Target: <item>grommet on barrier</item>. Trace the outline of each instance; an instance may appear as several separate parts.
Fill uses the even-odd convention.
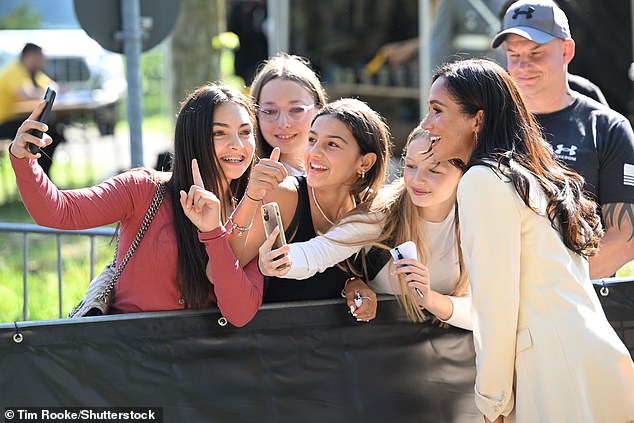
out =
[[[16,322],[14,322],[15,330],[16,331],[14,335],[13,336],[13,341],[18,344],[22,342],[24,338],[23,339],[23,335],[20,332]]]
[[[218,324],[223,327],[227,325],[228,322],[227,319],[223,316],[218,319]]]
[[[601,295],[605,297],[609,294],[609,289],[606,284],[604,279],[601,279],[601,286],[602,286],[599,292],[600,292]]]

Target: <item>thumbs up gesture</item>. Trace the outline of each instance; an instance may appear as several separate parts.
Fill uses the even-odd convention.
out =
[[[279,162],[280,152],[280,148],[275,146],[269,159],[263,158],[253,167],[250,177],[246,192],[248,197],[254,200],[263,200],[267,193],[277,188],[278,184],[282,182],[288,175],[286,168]]]
[[[215,194],[205,189],[196,158],[192,160],[192,165],[193,183],[188,192],[180,190],[180,200],[185,216],[202,232],[208,232],[215,229],[221,225],[220,201]]]

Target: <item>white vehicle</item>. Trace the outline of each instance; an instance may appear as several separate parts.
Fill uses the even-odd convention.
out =
[[[118,108],[126,93],[126,81],[124,76],[123,61],[120,55],[105,50],[81,28],[74,11],[72,0],[1,0],[0,5],[0,66],[4,66],[18,57],[24,45],[29,41],[42,47],[47,60],[45,73],[58,84],[59,90],[54,109],[64,109],[64,113],[58,113],[58,117],[69,123],[80,121],[94,121],[102,135],[112,134],[118,117]]]

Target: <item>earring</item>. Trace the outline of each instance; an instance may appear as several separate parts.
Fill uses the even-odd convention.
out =
[[[366,174],[365,170],[363,168],[359,174],[358,172],[358,175],[360,179],[364,179]]]

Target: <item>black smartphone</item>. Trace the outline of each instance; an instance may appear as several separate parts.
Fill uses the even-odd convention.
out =
[[[39,122],[46,123],[56,96],[56,91],[49,87],[48,87],[43,98],[46,103],[45,107],[42,112],[39,118],[37,119]],[[37,154],[41,148],[34,144],[29,143],[29,149],[32,154]],[[30,133],[35,136],[41,139],[43,135],[42,131],[36,130],[31,130]]]

